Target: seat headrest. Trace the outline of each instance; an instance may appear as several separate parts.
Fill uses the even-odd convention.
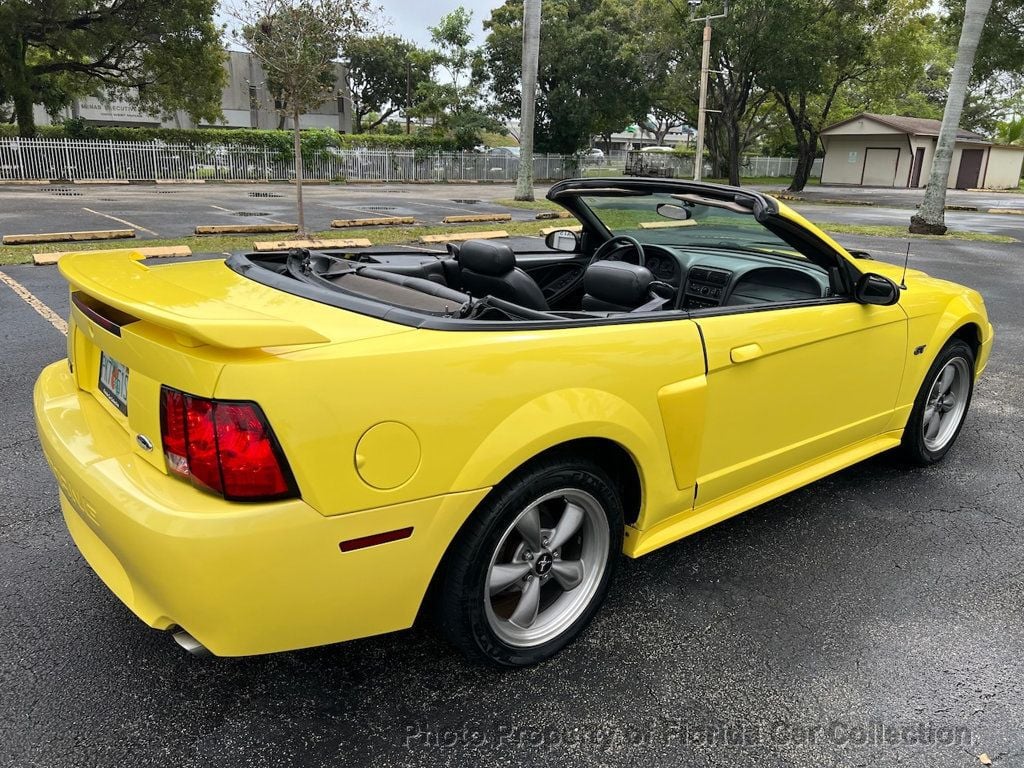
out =
[[[496,276],[504,275],[512,271],[516,265],[514,252],[508,245],[484,240],[467,240],[462,246],[458,254],[458,261],[462,267],[485,275]]]
[[[598,261],[588,267],[584,276],[584,288],[586,293],[605,302],[631,307],[640,306],[650,298],[650,286],[654,279],[653,274],[645,267],[624,262],[612,261]]]

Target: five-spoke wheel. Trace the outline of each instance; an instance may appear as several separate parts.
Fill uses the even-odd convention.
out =
[[[526,666],[549,658],[573,640],[587,625],[603,601],[622,542],[623,528],[621,503],[617,488],[599,465],[583,458],[561,455],[529,465],[496,489],[454,541],[435,589],[436,615],[446,637],[470,656],[504,666]]]
[[[925,465],[939,461],[950,448],[960,431],[969,407],[973,391],[975,359],[973,350],[964,340],[956,338],[947,343],[936,358],[924,380],[904,433],[903,452],[914,463]]]

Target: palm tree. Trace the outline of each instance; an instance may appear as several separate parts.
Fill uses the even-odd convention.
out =
[[[1024,118],[1019,118],[1005,122],[1001,122],[997,125],[996,138],[1000,143],[1011,145],[1024,145]]]
[[[537,81],[539,50],[541,0],[525,0],[524,8],[522,63],[522,91],[520,129],[520,153],[515,200],[533,201],[533,154],[535,118],[535,102]]]
[[[909,232],[914,233],[945,235],[944,213],[947,182],[960,119],[973,67],[976,52],[992,0],[966,0],[965,13],[956,57],[929,180],[923,200],[915,215],[911,217]]]

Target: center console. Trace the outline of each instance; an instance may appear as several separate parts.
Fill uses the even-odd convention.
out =
[[[684,307],[691,309],[699,309],[719,306],[722,300],[732,272],[722,269],[696,266],[690,269],[686,280],[684,296]]]

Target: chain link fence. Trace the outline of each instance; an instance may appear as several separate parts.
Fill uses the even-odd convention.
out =
[[[124,142],[66,139],[0,139],[0,180],[38,180],[71,181],[88,180],[167,181],[220,180],[281,181],[295,179],[295,160],[266,147],[178,145],[161,142]],[[303,178],[321,181],[516,181],[520,159],[512,153],[446,152],[379,149],[338,149],[333,147],[303,155]],[[543,182],[579,176],[582,165],[579,157],[555,155],[534,155],[534,178]]]

